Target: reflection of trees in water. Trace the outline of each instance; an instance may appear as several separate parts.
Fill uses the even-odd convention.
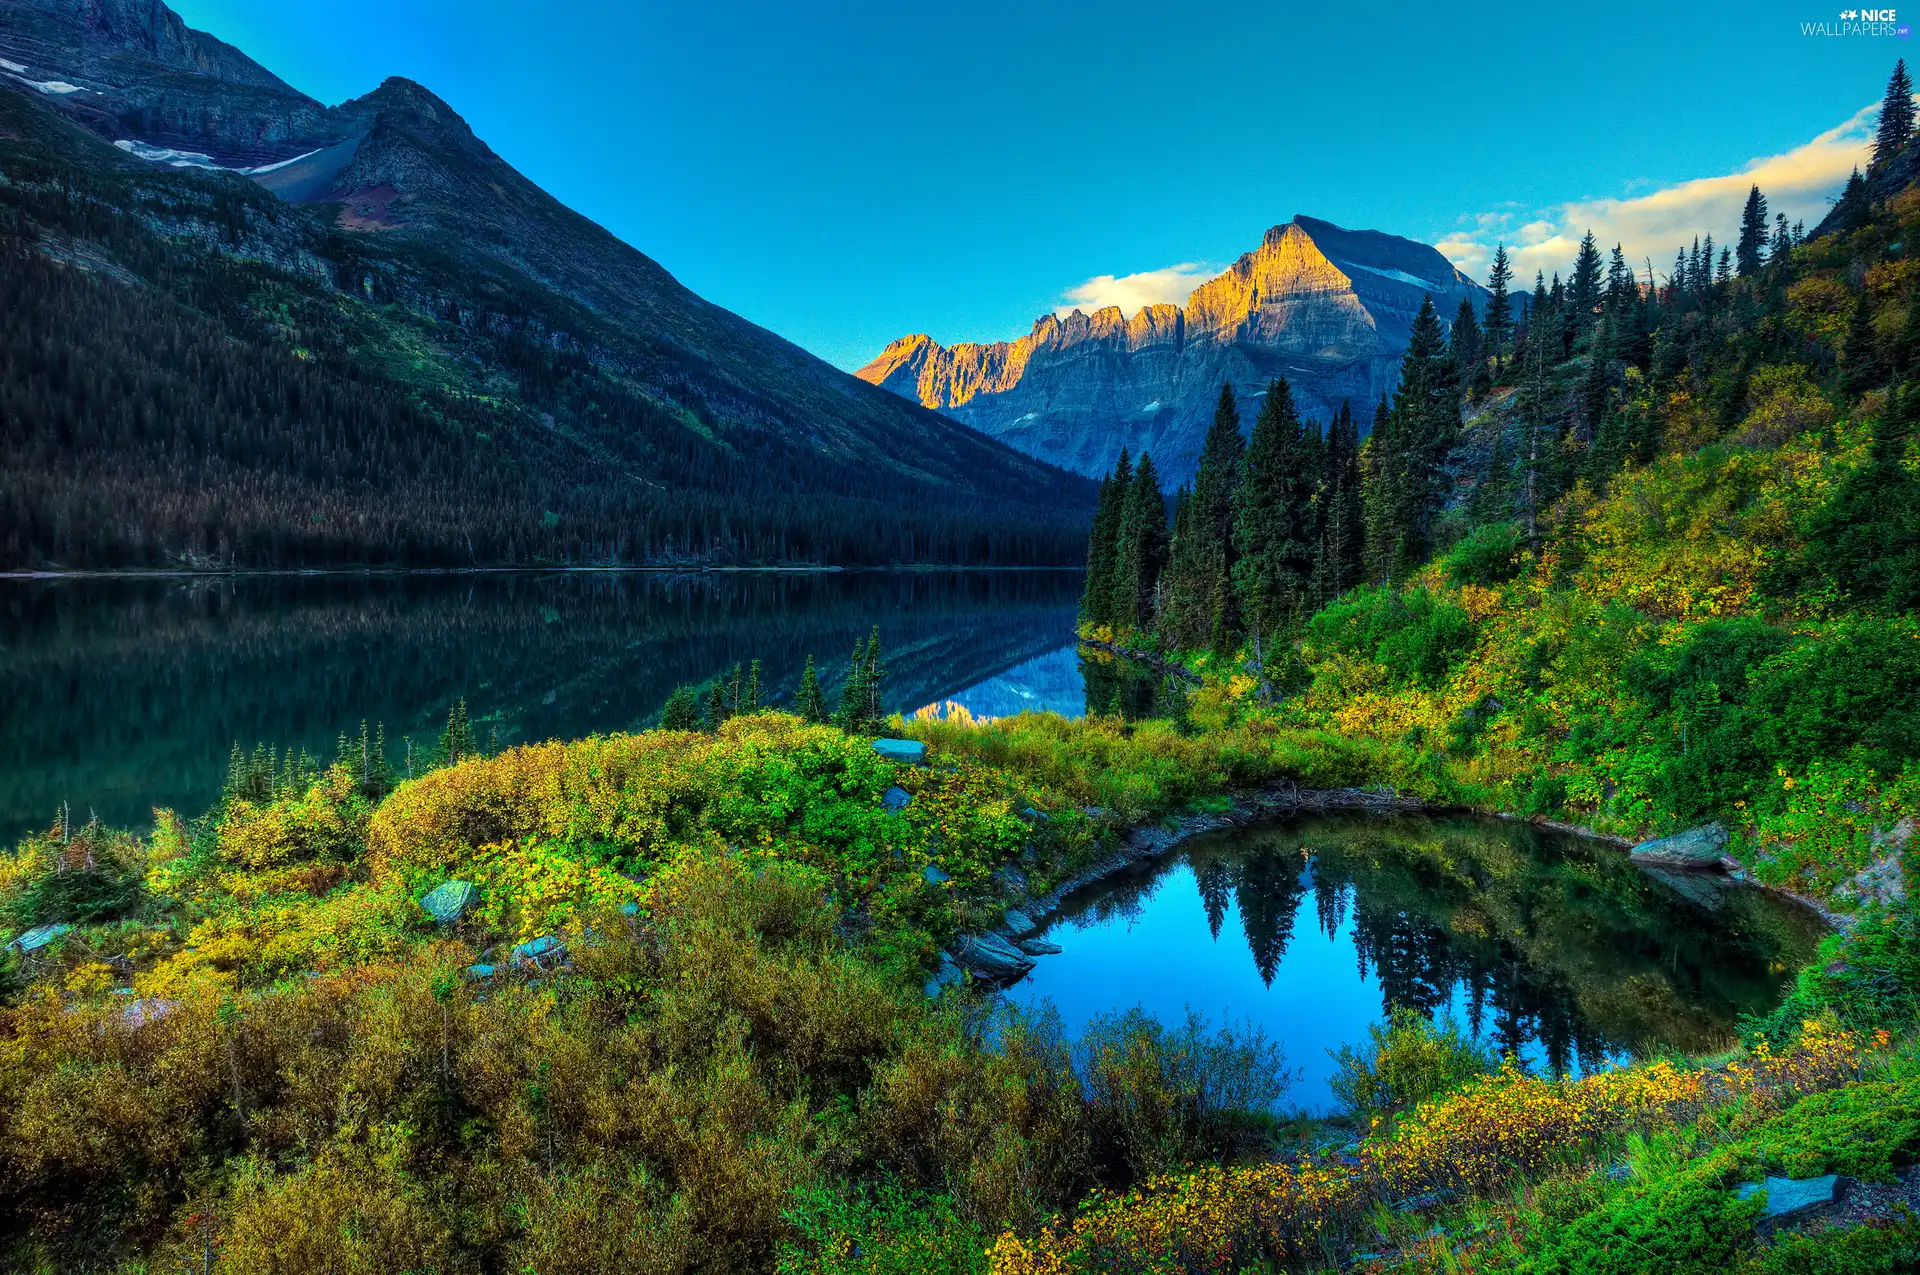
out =
[[[331,756],[333,736],[365,719],[385,722],[391,738],[435,732],[453,698],[464,696],[480,720],[478,736],[507,743],[631,728],[652,721],[673,685],[703,681],[757,657],[777,700],[791,694],[807,654],[814,654],[831,695],[856,639],[878,623],[886,650],[889,708],[912,708],[1071,642],[1079,576],[1052,572],[904,572],[900,573],[587,573],[0,581],[0,801],[0,837],[44,820],[62,799],[122,824],[140,821],[155,802],[197,812],[214,798],[232,742],[272,741]]]
[[[1237,906],[1251,959],[1271,985],[1307,895],[1313,896],[1313,923],[1331,939],[1350,926],[1361,977],[1377,981],[1384,1012],[1401,1005],[1432,1016],[1463,990],[1469,1028],[1506,1053],[1537,1041],[1555,1072],[1595,1065],[1623,1048],[1705,1048],[1724,1041],[1742,1013],[1763,1012],[1778,998],[1782,970],[1805,961],[1818,934],[1797,909],[1754,890],[1730,891],[1710,910],[1647,877],[1615,853],[1519,825],[1410,818],[1389,820],[1319,819],[1253,833],[1224,834],[1196,842],[1187,853],[1212,932],[1218,939],[1229,905]]]
[[[1080,665],[1086,696],[1086,713],[1090,716],[1118,716],[1127,721],[1137,721],[1157,716],[1178,716],[1186,704],[1183,689],[1171,685],[1164,675],[1142,662],[1083,647],[1080,652]]]

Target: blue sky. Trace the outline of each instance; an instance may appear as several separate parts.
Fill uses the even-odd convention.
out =
[[[393,73],[419,80],[453,105],[502,156],[559,198],[648,253],[695,291],[851,369],[896,335],[923,330],[943,341],[1009,338],[1064,303],[1163,299],[1256,244],[1263,229],[1299,212],[1437,242],[1471,270],[1493,237],[1532,242],[1522,264],[1552,266],[1584,222],[1664,269],[1682,233],[1729,233],[1754,160],[1775,203],[1811,220],[1860,147],[1860,108],[1876,101],[1906,38],[1802,35],[1802,23],[1837,23],[1840,5],[1823,0],[1739,4],[1133,3],[983,5],[464,0],[169,0],[189,23],[234,43],[297,87],[330,104],[366,92]]]

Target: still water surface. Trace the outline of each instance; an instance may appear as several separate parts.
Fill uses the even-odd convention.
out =
[[[384,722],[397,763],[406,737],[430,744],[455,698],[466,698],[481,742],[497,745],[645,727],[678,683],[701,683],[758,657],[775,703],[790,699],[808,654],[814,655],[831,700],[855,643],[878,625],[888,668],[887,707],[905,712],[950,701],[992,717],[1028,708],[1082,713],[1086,691],[1073,645],[1078,572],[843,573],[519,573],[0,580],[0,845],[49,822],[62,801],[117,825],[144,825],[156,804],[196,815],[217,798],[232,744],[293,746],[330,759],[338,733]]]
[[[1823,932],[1809,912],[1775,896],[1706,879],[1650,876],[1607,847],[1510,822],[1473,819],[1327,817],[1198,838],[1179,853],[1078,893],[1044,933],[1065,952],[1047,957],[1007,996],[1027,1006],[1051,1001],[1072,1036],[1094,1015],[1140,1006],[1164,1022],[1178,1022],[1190,1007],[1214,1023],[1251,1023],[1282,1044],[1300,1076],[1287,1101],[1316,1112],[1330,1108],[1331,1049],[1358,1041],[1395,1006],[1452,1018],[1482,1042],[1544,1072],[1577,1073],[1666,1047],[1705,1052],[1731,1043],[1741,1015],[1768,1012]]]

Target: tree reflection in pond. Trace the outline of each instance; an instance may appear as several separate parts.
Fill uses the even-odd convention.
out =
[[[1094,1012],[1142,1004],[1165,1019],[1190,1005],[1216,1020],[1249,1018],[1285,1044],[1307,1081],[1294,1097],[1311,1107],[1325,1104],[1326,1049],[1357,1039],[1394,1006],[1454,1015],[1479,1038],[1553,1073],[1591,1069],[1627,1054],[1661,1049],[1711,1050],[1732,1040],[1741,1015],[1770,1010],[1819,937],[1819,923],[1796,905],[1757,890],[1698,880],[1671,884],[1634,869],[1617,850],[1518,823],[1467,818],[1328,818],[1200,837],[1178,855],[1082,891],[1048,931],[1066,954],[1045,959],[1012,997],[1054,1000],[1072,1027]]]

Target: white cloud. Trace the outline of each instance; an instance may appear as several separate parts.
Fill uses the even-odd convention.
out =
[[[1482,214],[1463,219],[1465,227],[1441,240],[1436,247],[1460,268],[1483,282],[1496,243],[1505,242],[1514,265],[1515,287],[1530,287],[1535,271],[1567,273],[1583,236],[1590,228],[1604,252],[1620,243],[1629,262],[1642,271],[1648,258],[1663,279],[1670,268],[1676,249],[1710,233],[1718,244],[1732,245],[1749,188],[1757,183],[1767,199],[1769,214],[1784,213],[1790,222],[1805,221],[1809,229],[1825,215],[1854,167],[1866,168],[1877,102],[1803,145],[1778,155],[1751,160],[1737,173],[1691,180],[1633,197],[1571,201],[1553,208]]]
[[[1076,308],[1090,314],[1101,308],[1118,305],[1129,318],[1148,305],[1163,303],[1183,306],[1194,289],[1220,273],[1220,267],[1200,263],[1184,262],[1162,268],[1118,277],[1110,275],[1096,276],[1064,291],[1055,311],[1057,316],[1064,317]]]

